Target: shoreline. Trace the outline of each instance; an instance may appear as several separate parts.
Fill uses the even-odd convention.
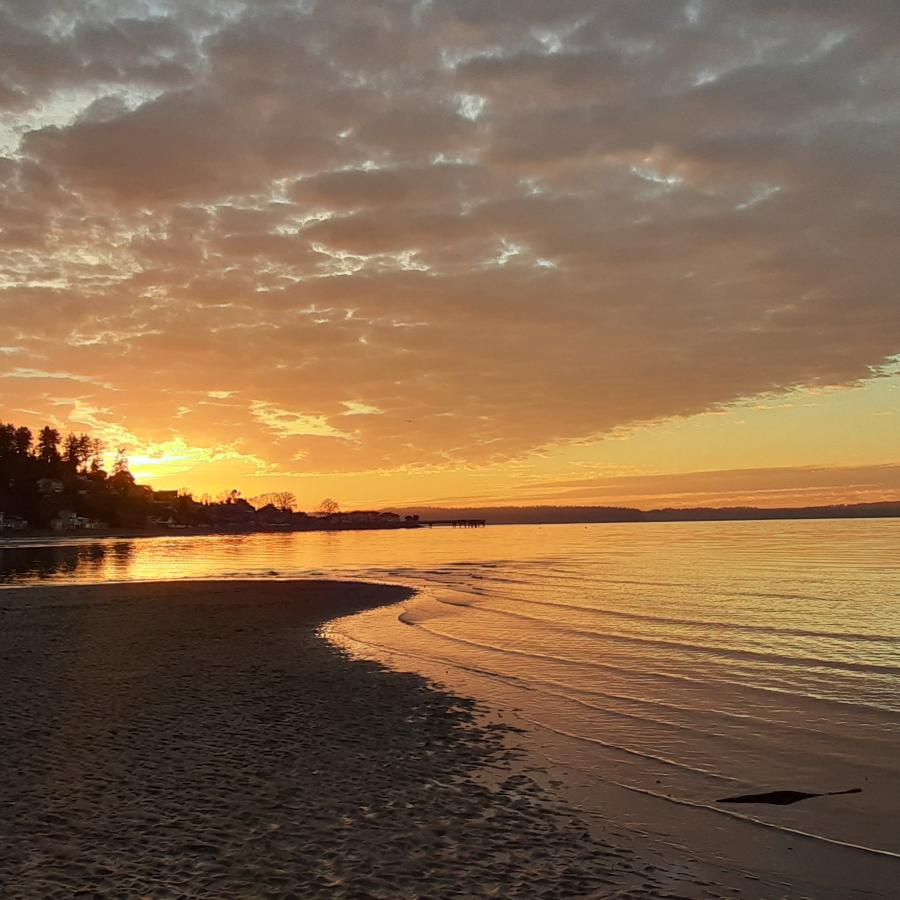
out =
[[[46,529],[31,529],[12,532],[0,538],[0,548],[25,545],[29,542],[49,540],[70,541],[74,539],[127,539],[163,537],[181,537],[250,535],[265,534],[298,534],[328,532],[363,531],[400,531],[420,529],[421,525],[404,523],[392,525],[356,525],[321,527],[291,528],[274,526],[262,528],[224,528],[187,526],[176,528],[167,527],[127,528],[98,528],[61,531]]]
[[[421,676],[350,657],[318,635],[322,623],[357,611],[405,601],[413,590],[395,586],[333,581],[203,581],[9,588],[0,599],[0,650],[5,676],[0,683],[0,735],[6,764],[0,771],[0,793],[6,813],[0,820],[0,880],[12,898],[63,898],[84,890],[101,897],[141,896],[466,897],[477,895],[544,897],[645,896],[715,896],[719,885],[679,866],[659,865],[609,834],[601,836],[531,776],[512,726],[486,721],[476,700],[457,696]]]
[[[263,528],[221,528],[186,526],[182,528],[113,528],[61,531],[32,529],[8,532],[0,537],[0,549],[27,546],[36,541],[58,542],[169,537],[204,537],[304,534],[370,531],[387,532],[429,530],[429,525],[400,523],[393,525],[355,525],[324,527],[290,528],[276,526]],[[538,527],[612,525],[685,525],[734,523],[817,522],[892,521],[900,518],[898,514],[880,513],[871,515],[807,517],[803,516],[726,518],[716,517],[696,519],[681,518],[642,520],[515,522],[487,522],[487,527]]]

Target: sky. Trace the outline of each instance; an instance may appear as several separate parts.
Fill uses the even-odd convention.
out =
[[[894,0],[388,0],[143,0],[0,0],[0,420],[99,435],[111,450],[125,446],[136,476],[158,488],[190,487],[196,492],[293,490],[304,509],[331,495],[347,507],[440,504],[798,505],[900,497],[900,5]]]

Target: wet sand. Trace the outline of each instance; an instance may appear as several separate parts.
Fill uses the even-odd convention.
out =
[[[348,658],[316,634],[328,618],[407,598],[403,588],[335,582],[258,582],[222,581],[9,589],[0,592],[0,895],[5,898],[196,898],[709,897],[720,892],[689,868],[651,857],[582,820],[533,779],[509,727],[483,719],[473,700],[455,697],[419,676]]]

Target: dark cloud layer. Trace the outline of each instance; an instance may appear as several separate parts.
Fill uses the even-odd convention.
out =
[[[68,403],[149,440],[163,440],[172,427],[198,443],[244,435],[242,447],[282,465],[345,469],[504,459],[546,443],[603,433],[618,426],[708,410],[754,394],[863,380],[900,349],[898,225],[900,204],[900,16],[896,2],[626,2],[622,0],[417,0],[413,2],[169,3],[87,2],[6,2],[0,5],[0,101],[9,127],[29,121],[0,165],[0,371],[0,399],[12,409],[59,402],[60,381],[21,372],[70,373]],[[229,392],[221,403],[207,403],[209,391]]]

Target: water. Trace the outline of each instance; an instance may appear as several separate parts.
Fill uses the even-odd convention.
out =
[[[561,773],[587,812],[615,809],[635,832],[675,842],[689,820],[706,822],[701,850],[733,865],[753,867],[752,853],[770,859],[788,835],[795,864],[814,877],[823,851],[854,856],[843,868],[894,865],[900,851],[898,742],[900,719],[900,520],[831,521],[625,524],[490,527],[483,530],[431,530],[154,538],[129,541],[26,542],[0,551],[0,579],[8,584],[223,577],[351,577],[413,584],[420,594],[403,606],[373,610],[332,624],[327,634],[353,652],[430,675],[451,687],[484,697],[525,728],[533,752]],[[863,793],[817,799],[791,806],[723,807],[715,801],[731,795],[782,789],[824,792],[861,788]]]

